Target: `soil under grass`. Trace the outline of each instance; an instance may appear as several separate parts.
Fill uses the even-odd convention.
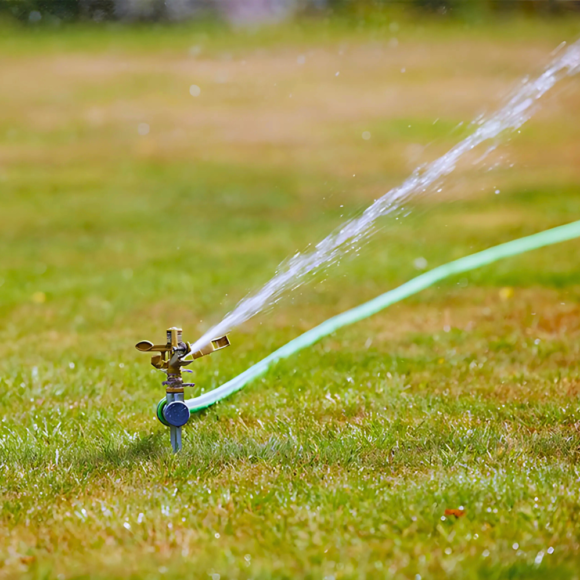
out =
[[[172,456],[168,431],[155,420],[153,408],[162,395],[161,376],[133,346],[140,339],[162,340],[165,328],[179,324],[190,341],[271,276],[281,260],[319,239],[403,178],[418,164],[435,158],[464,135],[465,125],[483,110],[494,108],[523,75],[538,72],[559,42],[577,38],[580,21],[571,19],[465,26],[433,21],[357,25],[337,21],[285,25],[253,32],[193,27],[31,30],[4,28],[0,33],[0,248],[0,407],[0,578],[336,578],[580,578],[580,543],[580,240],[544,249],[447,282],[333,336],[274,369],[235,397],[193,418],[184,430],[184,451]],[[231,333],[232,347],[194,364],[195,394],[221,384],[312,325],[410,279],[424,257],[430,267],[510,239],[580,218],[580,77],[562,83],[527,126],[494,153],[492,172],[466,163],[439,198],[424,200],[402,223],[387,223],[361,255],[322,275],[273,310]],[[445,510],[463,507],[464,517],[445,516]]]

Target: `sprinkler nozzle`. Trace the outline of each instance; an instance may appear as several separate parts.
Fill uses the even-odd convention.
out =
[[[192,352],[190,343],[182,341],[182,329],[173,327],[167,330],[167,342],[163,345],[156,345],[149,341],[141,341],[135,345],[140,352],[154,352],[159,353],[151,357],[151,365],[167,374],[167,379],[162,383],[166,388],[166,400],[161,410],[164,420],[157,414],[161,422],[170,426],[171,442],[174,452],[178,451],[182,448],[181,433],[181,427],[185,425],[189,419],[190,415],[189,409],[184,401],[184,386],[194,386],[194,383],[184,383],[181,374],[183,372],[193,372],[182,367],[190,365],[194,360],[184,361],[185,357],[191,355],[193,360],[208,355],[217,350],[230,346],[230,342],[227,336],[220,337],[211,341],[199,351]]]

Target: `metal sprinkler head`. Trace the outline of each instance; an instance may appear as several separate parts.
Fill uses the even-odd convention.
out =
[[[225,336],[213,340],[199,351],[191,352],[191,344],[182,341],[182,329],[173,327],[167,330],[167,343],[163,345],[156,345],[149,341],[142,341],[136,344],[136,348],[142,352],[160,352],[151,358],[151,364],[156,368],[165,372],[168,379],[162,383],[166,388],[166,399],[159,404],[157,416],[159,420],[170,427],[171,444],[175,453],[182,448],[181,427],[186,424],[190,416],[190,411],[184,401],[184,387],[196,385],[192,383],[183,383],[182,372],[193,372],[182,368],[191,364],[194,360],[184,361],[185,357],[191,355],[195,359],[208,355],[217,350],[230,346],[229,338]]]

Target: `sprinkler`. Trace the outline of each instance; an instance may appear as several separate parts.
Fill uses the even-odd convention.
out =
[[[159,402],[157,415],[159,420],[170,427],[170,433],[171,443],[174,453],[182,449],[181,427],[188,422],[190,415],[190,411],[184,401],[184,387],[196,385],[192,383],[183,383],[182,372],[193,372],[190,370],[181,368],[190,365],[194,360],[184,361],[185,357],[190,355],[195,359],[208,355],[217,350],[230,346],[229,338],[225,336],[215,339],[198,351],[192,353],[190,344],[182,341],[182,329],[174,327],[167,330],[167,343],[162,345],[156,345],[149,341],[142,341],[136,344],[136,348],[142,352],[160,352],[151,358],[152,366],[166,373],[167,379],[162,383],[166,388],[166,399]]]

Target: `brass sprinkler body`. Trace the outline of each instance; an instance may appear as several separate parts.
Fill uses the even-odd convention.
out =
[[[158,413],[159,420],[170,427],[170,432],[172,448],[175,453],[182,448],[181,427],[186,424],[190,416],[189,409],[184,401],[184,386],[194,386],[194,383],[183,383],[182,372],[192,372],[191,370],[182,368],[191,364],[194,360],[184,361],[185,357],[191,355],[195,359],[208,355],[217,350],[230,346],[229,338],[225,336],[213,340],[199,351],[191,352],[191,344],[182,341],[182,329],[174,327],[167,330],[167,342],[163,345],[156,345],[149,341],[142,341],[136,344],[136,348],[142,352],[160,352],[151,358],[151,365],[167,374],[167,379],[162,383],[166,388],[166,401],[161,410],[163,417]]]

